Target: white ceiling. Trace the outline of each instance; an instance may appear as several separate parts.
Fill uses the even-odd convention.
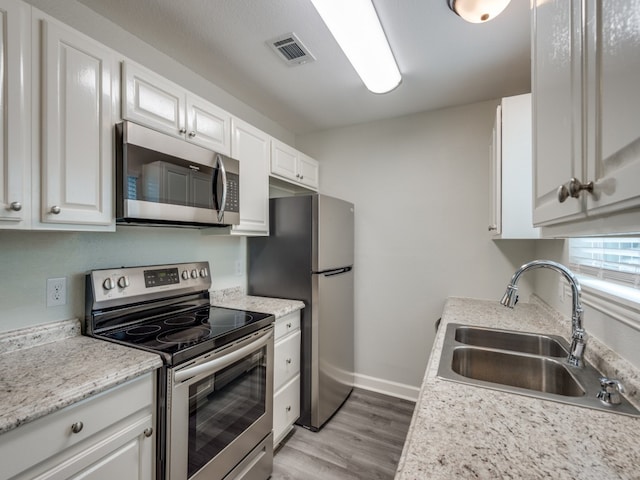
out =
[[[298,134],[501,97],[530,91],[530,1],[513,0],[501,16],[485,24],[469,24],[448,10],[446,0],[373,0],[403,77],[401,85],[389,94],[377,95],[368,92],[308,0],[79,0],[84,4],[201,75],[294,133]],[[266,45],[266,40],[294,31],[318,60],[296,67],[289,67]]]

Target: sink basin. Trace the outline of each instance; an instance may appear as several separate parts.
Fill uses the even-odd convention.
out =
[[[526,353],[551,357],[567,357],[568,353],[567,349],[562,346],[559,340],[551,336],[516,332],[504,330],[467,326],[458,326],[455,330],[455,340],[463,344]]]
[[[569,346],[563,337],[457,324],[447,324],[437,375],[442,379],[489,389],[512,393],[625,415],[640,416],[640,412],[621,395],[622,402],[616,405],[605,403],[596,397],[600,389],[600,373],[586,361],[582,368],[571,365],[565,361]]]
[[[585,392],[565,366],[556,360],[539,356],[520,355],[491,350],[466,347],[457,347],[453,352],[451,367],[453,371],[465,377],[478,380],[554,394],[568,396],[583,396]]]

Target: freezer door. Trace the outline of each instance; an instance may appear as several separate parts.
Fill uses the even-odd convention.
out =
[[[354,381],[354,297],[353,293],[354,277],[353,269],[348,268],[339,273],[314,274],[314,281],[317,285],[318,298],[313,303],[313,327],[314,350],[313,361],[317,366],[317,374],[313,380],[312,394],[311,419],[312,427],[320,428],[342,404],[352,390]]]
[[[353,265],[354,261],[354,204],[342,200],[322,195],[318,195],[317,223],[314,224],[317,234],[317,264],[313,266],[314,271],[318,271]]]

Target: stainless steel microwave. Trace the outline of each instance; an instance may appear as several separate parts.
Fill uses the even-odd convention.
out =
[[[128,121],[116,124],[116,219],[118,223],[195,227],[235,225],[239,223],[239,211],[240,207],[239,162],[229,157],[187,142],[186,140],[170,136]]]

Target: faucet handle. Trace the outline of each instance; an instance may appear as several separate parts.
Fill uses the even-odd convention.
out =
[[[616,405],[621,403],[621,398],[620,394],[625,392],[624,388],[622,384],[619,380],[606,377],[600,377],[600,384],[601,390],[598,392],[597,397],[599,399],[603,402],[607,404],[611,404]]]

